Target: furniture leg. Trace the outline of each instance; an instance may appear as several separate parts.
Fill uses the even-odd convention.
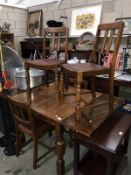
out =
[[[16,156],[19,156],[20,148],[21,148],[21,144],[20,131],[19,133],[18,129],[16,129]]]
[[[45,83],[47,87],[49,86],[48,79],[48,71],[45,71]]]
[[[112,77],[115,75],[111,76],[111,74],[113,74],[111,71],[109,78],[109,92],[110,90],[109,95],[109,102],[111,111],[113,111],[113,104],[115,103],[113,103],[114,89],[114,81]]]
[[[58,94],[58,99],[60,103],[63,101],[64,91],[64,84],[63,80],[64,82],[63,77],[63,73],[61,73],[60,76],[59,91]]]
[[[37,138],[33,138],[33,168],[36,169],[37,167],[37,158],[38,148],[37,150],[38,146],[38,139]]]
[[[129,140],[130,133],[130,129],[129,129],[125,136],[124,145],[124,154],[127,154],[127,152]]]
[[[110,153],[106,153],[108,154],[107,157],[107,164],[106,171],[106,175],[112,175],[113,171],[113,162],[112,157]]]
[[[82,79],[83,75],[80,73],[78,73],[77,78],[76,91],[76,120],[80,120],[81,118],[80,104],[81,96],[81,86],[80,86]]]
[[[55,72],[55,87],[58,91],[59,86],[57,85],[59,85],[58,78],[58,72]]]
[[[96,98],[95,87],[95,77],[93,75],[91,78],[91,85],[92,95],[93,99]]]
[[[78,175],[79,161],[79,157],[80,153],[78,152],[80,152],[80,148],[78,139],[75,139],[74,142],[74,175]]]
[[[64,163],[65,165],[63,158],[63,157],[65,150],[65,144],[62,134],[62,129],[63,131],[62,127],[63,128],[62,126],[58,124],[55,129],[56,129],[56,147],[57,161],[57,175],[64,175]]]

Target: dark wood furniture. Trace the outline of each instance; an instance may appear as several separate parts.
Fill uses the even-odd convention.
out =
[[[79,134],[80,128],[75,126],[75,131],[77,128],[77,132],[74,132],[73,136],[74,140],[74,175],[79,175],[77,174],[86,175],[111,175],[115,173],[118,166],[123,155],[128,153],[127,152],[128,144],[130,131],[131,123],[131,118],[130,114],[115,111],[103,122],[101,126],[96,129],[90,137],[88,137],[83,134]],[[90,151],[80,159],[80,145],[87,147]]]
[[[99,77],[95,77],[95,80],[96,90],[100,92],[108,93],[109,91],[108,80],[109,82],[108,78]],[[129,81],[117,79],[117,78],[118,77],[114,78],[114,94],[115,96],[119,96],[119,88],[121,87],[125,87],[130,88],[131,86],[131,81]]]
[[[30,105],[33,115],[34,113],[38,114],[37,117],[43,121],[48,123],[55,127],[56,137],[56,144],[57,164],[57,174],[59,175],[63,175],[64,173],[64,159],[63,161],[64,149],[65,145],[63,135],[62,137],[63,130],[63,126],[61,125],[64,119],[65,119],[75,112],[74,107],[75,101],[74,97],[73,99],[69,97],[65,100],[65,103],[61,104],[58,102],[57,95],[57,91],[54,86],[49,85],[51,86],[47,87],[46,86],[33,89],[32,88],[31,95],[31,101]],[[13,96],[13,99],[16,99],[16,101],[22,102],[26,104],[28,104],[27,101],[27,92],[23,92],[25,93],[18,94]]]
[[[14,98],[10,96],[9,98],[10,108],[11,106],[12,115],[14,119],[15,126],[16,132],[16,156],[18,156],[22,147],[23,146],[21,142],[22,134],[26,134],[30,137],[32,138],[33,142],[33,168],[35,169],[37,168],[37,164],[38,160],[39,160],[37,154],[38,156],[38,139],[42,137],[45,133],[50,132],[53,128],[53,127],[45,122],[42,121],[38,119],[36,114],[31,111],[29,104],[25,103],[26,102],[19,101]]]
[[[49,59],[53,60],[56,59],[60,60],[64,62],[67,62],[68,56],[68,41],[69,29],[66,27],[48,27],[43,29],[43,48],[42,59]],[[53,69],[49,69],[45,71],[46,83],[48,86],[49,82],[49,74],[52,77],[54,77],[54,75],[52,71],[54,71]],[[56,75],[57,75],[56,71],[55,74]]]
[[[42,55],[43,47],[43,37],[38,38],[40,37],[36,38],[26,38],[22,41],[20,41],[22,56],[25,59],[30,58],[31,55],[34,54],[35,50],[35,48],[36,50],[37,48]],[[79,59],[84,59],[88,60],[90,55],[92,51],[93,50],[76,50],[74,47],[74,50],[72,44],[74,44],[75,43],[74,38],[68,38],[68,59],[70,59],[74,57],[75,56]],[[49,43],[48,41],[47,44]]]
[[[94,62],[98,61],[98,63],[100,63],[102,58],[107,55],[111,52],[112,54],[112,59],[109,67],[104,66],[95,64],[93,63],[87,63],[81,64],[83,63],[75,64],[63,64],[62,66],[61,81],[61,87],[62,87],[61,91],[62,91],[61,95],[64,96],[63,75],[74,74],[76,78],[76,119],[80,121],[81,115],[80,106],[80,102],[85,100],[81,98],[81,83],[83,80],[85,75],[91,77],[91,90],[93,102],[96,98],[95,91],[95,75],[106,74],[108,74],[110,78],[109,79],[109,100],[103,103],[109,103],[110,105],[111,110],[113,110],[113,106],[114,86],[114,74],[116,58],[118,51],[121,39],[124,26],[124,22],[117,22],[119,23],[114,23],[100,24],[97,29],[96,38],[94,44],[94,49],[92,54],[91,61]],[[100,37],[102,32],[102,34],[105,34],[103,38]],[[101,41],[101,45],[99,45],[100,39]],[[112,37],[115,35],[115,38]]]
[[[33,56],[34,54],[36,49],[42,54],[43,52],[43,57],[46,58],[48,58],[50,56],[50,52],[54,52],[52,51],[55,50],[59,53],[60,53],[60,50],[65,53],[65,59],[67,59],[68,53],[68,41],[69,29],[66,27],[52,27],[50,28],[44,28],[43,31],[43,37],[33,38],[25,38],[25,40],[24,41],[20,41],[21,46],[22,56],[24,58],[30,58],[32,54]]]
[[[44,28],[43,31],[43,58],[46,58],[48,56],[50,58],[54,59],[58,59],[58,53],[59,54],[61,53],[59,52],[64,52],[64,56],[63,58],[59,58],[60,59],[65,61],[66,62],[67,62],[68,54],[68,41],[69,29],[66,27],[47,27],[49,28]],[[54,51],[56,55],[52,55],[54,54]]]
[[[53,84],[48,87],[44,86],[45,87],[41,86],[39,88],[35,88],[31,90],[31,99],[30,107],[32,111],[32,113],[37,113],[36,118],[37,117],[43,121],[48,123],[55,127],[56,139],[56,144],[57,164],[57,174],[59,175],[63,175],[64,173],[64,160],[63,158],[65,150],[65,144],[64,139],[62,134],[63,132],[63,125],[65,120],[69,118],[73,115],[75,115],[75,107],[76,103],[75,96],[66,96],[63,102],[64,103],[60,103],[57,97],[57,91]],[[84,123],[86,124],[86,122],[82,123],[78,124],[84,126],[84,130],[86,129],[88,135],[90,135],[94,130],[97,127],[101,124],[106,117],[109,109],[109,105],[108,107],[108,111],[106,108],[106,114],[104,119],[103,114],[101,116],[103,117],[98,121],[100,122],[96,122],[94,129],[90,128],[88,123],[88,121],[86,126],[85,127]],[[18,94],[13,96],[13,99],[15,99],[20,102],[27,104],[27,92],[22,92],[24,93]],[[84,94],[86,100],[89,101],[91,97],[91,94]],[[115,105],[116,107],[119,103],[119,98],[113,101],[115,101]],[[70,87],[68,91],[70,93],[76,89]],[[101,97],[99,100],[93,103],[97,103],[102,100]],[[97,93],[97,96],[100,96],[102,94]],[[106,98],[104,95],[103,99],[105,99]],[[99,110],[105,113],[105,111]],[[95,111],[93,114],[96,115]],[[86,120],[83,117],[84,121]],[[69,123],[72,124],[72,122]]]
[[[41,54],[43,50],[43,38],[28,38],[22,41],[20,41],[22,56],[22,58],[27,59],[28,57],[28,59],[32,56],[30,55],[34,55],[35,49],[38,49]]]

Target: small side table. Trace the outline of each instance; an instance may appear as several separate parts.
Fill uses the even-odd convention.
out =
[[[98,175],[112,175],[115,173],[116,169],[118,166],[123,155],[128,153],[127,152],[128,144],[130,131],[131,123],[131,115],[126,113],[120,112],[115,111],[106,119],[100,127],[96,129],[90,137],[85,136],[81,134],[79,134],[79,131],[75,132],[74,133],[74,175],[78,175],[80,171],[82,175],[86,175],[86,171],[88,174],[93,175],[96,173]],[[93,154],[89,154],[80,161],[80,145],[83,145],[93,152]],[[92,166],[92,165],[96,165],[97,166]],[[94,155],[95,152],[95,157]]]

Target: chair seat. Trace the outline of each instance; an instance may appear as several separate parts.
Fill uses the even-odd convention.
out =
[[[38,119],[35,119],[35,126],[36,130],[35,133],[37,136],[39,138],[46,133],[52,130],[53,130],[53,126],[50,125],[46,123],[45,122]],[[22,133],[23,131],[23,129],[25,133],[31,136],[33,136],[33,131],[30,124],[30,127],[28,124],[27,126],[22,124],[20,124],[18,125],[20,130],[21,130]]]
[[[60,64],[64,63],[64,61],[56,59],[52,60],[53,59],[41,59],[39,60],[30,60],[26,62],[25,67],[27,65],[31,67],[45,70],[49,70],[56,69]]]
[[[76,73],[84,73],[88,75],[97,75],[107,73],[109,73],[110,69],[111,68],[100,65],[92,63],[83,63],[85,64],[81,63],[78,63],[74,64],[63,64],[62,66],[64,69],[64,71],[69,71],[73,73],[73,72]]]
[[[45,133],[46,133],[53,130],[54,128],[54,127],[50,125],[43,121],[39,120],[37,120],[36,125],[36,129],[37,127],[36,131],[37,129],[36,133],[39,138]]]

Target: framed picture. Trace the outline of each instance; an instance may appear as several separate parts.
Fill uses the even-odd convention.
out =
[[[81,35],[82,33],[86,32],[90,32],[94,34],[96,34],[97,27],[100,22],[102,6],[102,4],[100,4],[98,5],[90,6],[82,8],[74,9],[72,10],[71,27],[71,31],[70,35],[72,36],[76,36],[76,37]]]
[[[131,17],[126,17],[128,18],[115,18],[117,19],[114,21],[120,22],[118,21],[123,21],[125,24],[123,32],[123,35],[131,35]]]
[[[39,11],[33,11],[28,13],[28,35],[32,37],[36,36],[40,36],[41,35],[41,31],[42,17],[42,10],[37,10]]]

